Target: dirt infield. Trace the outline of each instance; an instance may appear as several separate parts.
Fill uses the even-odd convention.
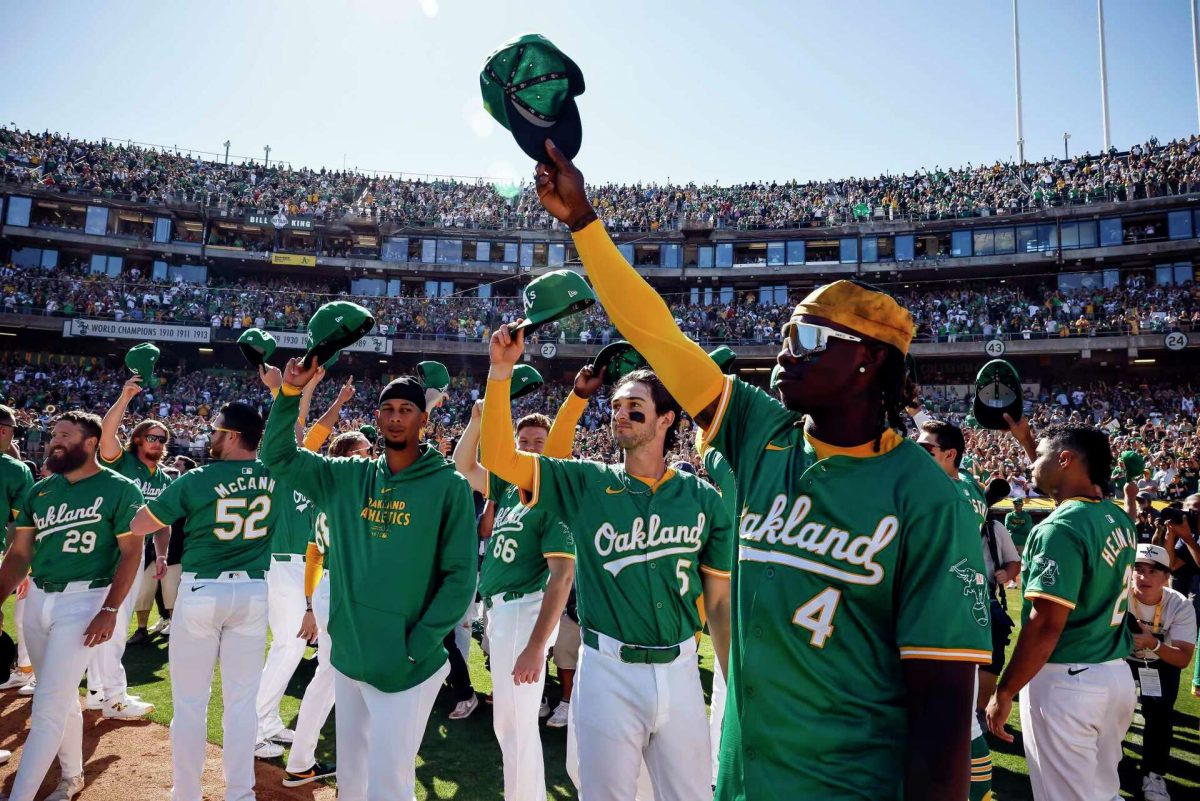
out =
[[[83,743],[85,786],[77,801],[111,801],[115,799],[167,799],[172,788],[169,731],[166,727],[146,721],[113,721],[102,718],[100,713],[85,711]],[[13,752],[12,760],[0,767],[0,792],[9,793],[28,728],[31,699],[11,691],[0,695],[0,747]],[[274,763],[256,761],[256,797],[261,801],[334,801],[334,788],[318,783],[287,790],[280,785],[284,773],[282,767]],[[208,744],[203,781],[205,801],[222,801],[224,792],[220,747]],[[52,791],[60,778],[57,763],[51,766],[37,798]]]

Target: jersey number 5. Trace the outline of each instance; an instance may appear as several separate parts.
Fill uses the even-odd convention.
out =
[[[841,598],[841,591],[832,587],[828,587],[795,610],[792,620],[793,624],[811,631],[810,645],[819,648],[823,648],[827,639],[831,636],[835,627],[832,622]]]
[[[271,498],[266,495],[261,495],[251,500],[235,497],[217,500],[215,520],[219,525],[213,527],[213,533],[219,540],[228,541],[241,536],[248,540],[260,538],[267,535],[268,531],[263,522],[271,510]]]

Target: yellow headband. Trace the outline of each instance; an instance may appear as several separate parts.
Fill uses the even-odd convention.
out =
[[[868,289],[851,281],[840,280],[815,289],[794,308],[793,317],[800,315],[818,316],[855,332],[895,347],[906,356],[915,330],[912,315],[888,295],[880,291]]]

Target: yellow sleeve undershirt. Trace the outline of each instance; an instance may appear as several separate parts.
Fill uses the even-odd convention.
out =
[[[305,435],[304,446],[306,449],[314,453],[319,452],[322,446],[328,438],[332,431],[330,427],[318,422],[313,425]]]
[[[323,555],[315,542],[309,542],[306,549],[305,558],[305,570],[304,583],[305,595],[310,598],[314,595],[321,578],[323,570]]]
[[[672,395],[690,415],[694,417],[718,399],[723,387],[723,375],[720,369],[697,344],[688,339],[676,326],[673,315],[661,297],[626,261],[611,240],[601,222],[596,220],[573,235],[575,245],[595,291],[605,311],[620,333],[645,357]]]
[[[521,452],[516,449],[512,434],[513,425],[511,411],[510,390],[511,378],[496,379],[488,378],[481,423],[480,460],[483,467],[506,482],[532,493],[535,489],[537,456]]]
[[[571,391],[560,407],[547,438],[544,449],[544,455],[553,458],[566,459],[571,457],[578,422],[587,406],[587,399],[580,397]]]

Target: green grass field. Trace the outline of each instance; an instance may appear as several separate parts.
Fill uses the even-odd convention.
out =
[[[451,721],[446,718],[453,705],[445,691],[434,708],[418,760],[418,799],[453,799],[457,801],[495,801],[502,798],[501,754],[492,731],[490,706],[482,705],[468,720]],[[1175,800],[1196,796],[1200,791],[1200,700],[1190,694],[1190,670],[1180,688],[1173,763],[1168,782]],[[132,692],[157,706],[151,719],[166,726],[170,722],[172,706],[168,675],[166,639],[159,638],[147,645],[128,647],[124,661]],[[1010,726],[1018,732],[1015,744],[993,743],[995,798],[999,801],[1023,801],[1031,797],[1020,737],[1015,704]],[[565,771],[565,729],[542,729],[548,786],[552,800],[577,798]],[[1141,743],[1139,714],[1126,741],[1126,758],[1122,765],[1122,782],[1127,797],[1140,798],[1140,780],[1137,765]],[[303,691],[315,667],[315,662],[305,660],[297,670],[283,703],[283,718],[293,726]],[[478,642],[472,644],[470,667],[475,690],[490,693],[491,683]],[[214,684],[207,735],[212,743],[221,743],[221,698],[219,684]],[[334,760],[335,727],[332,713],[323,733],[317,758]],[[707,694],[711,687],[713,655],[707,637],[701,645],[702,681]],[[553,668],[546,689],[552,700],[560,695]],[[11,599],[4,604],[4,629],[12,633]],[[1010,595],[1010,608],[1016,609],[1019,600],[1014,593]]]

